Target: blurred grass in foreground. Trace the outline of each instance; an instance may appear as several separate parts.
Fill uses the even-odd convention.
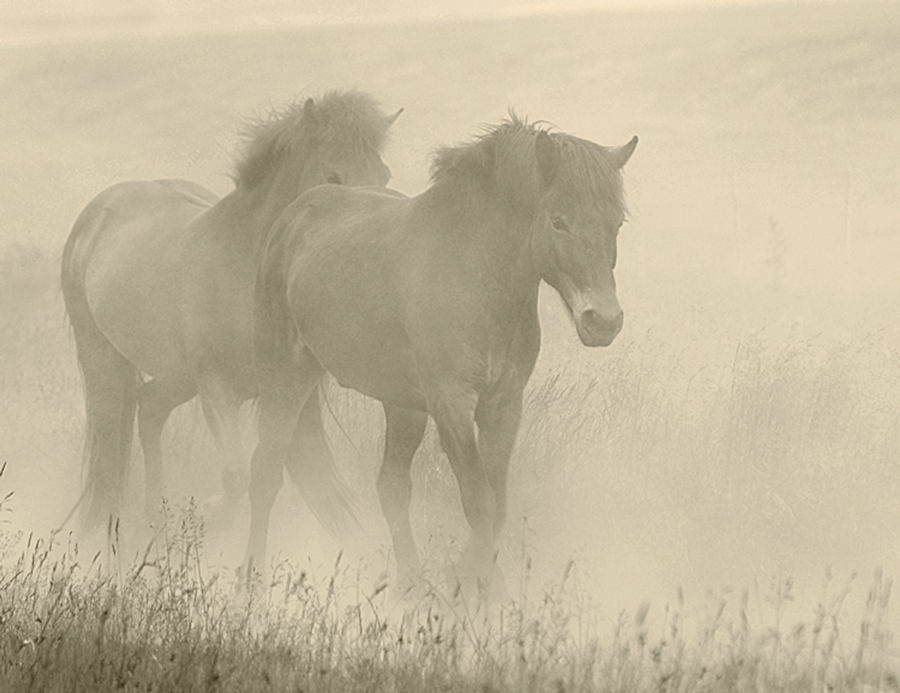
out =
[[[818,604],[805,621],[786,623],[781,610],[793,598],[791,580],[774,582],[762,596],[744,592],[733,610],[722,600],[689,612],[680,593],[673,604],[642,604],[632,613],[622,612],[614,623],[601,626],[587,596],[569,583],[570,565],[557,583],[545,589],[540,598],[492,609],[488,616],[473,615],[464,604],[453,609],[437,590],[410,604],[391,603],[383,584],[361,594],[359,576],[339,561],[320,578],[285,563],[275,567],[270,584],[239,595],[229,579],[211,570],[205,558],[203,525],[190,506],[169,515],[155,542],[132,562],[116,554],[116,541],[110,542],[105,560],[81,556],[76,545],[57,546],[51,541],[2,535],[5,562],[0,572],[0,687],[4,692],[156,690],[199,691],[508,691],[897,691],[895,650],[884,625],[892,584],[875,573],[864,610],[848,623],[843,603],[850,589],[826,579]]]

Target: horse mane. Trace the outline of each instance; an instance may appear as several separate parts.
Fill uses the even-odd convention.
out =
[[[479,186],[494,184],[516,204],[533,203],[539,196],[544,184],[540,177],[534,145],[536,135],[544,128],[559,148],[561,158],[554,184],[561,194],[588,195],[624,215],[626,211],[621,173],[609,159],[607,148],[569,134],[550,131],[549,125],[541,121],[533,124],[511,112],[498,126],[483,126],[481,131],[471,142],[439,149],[434,153],[431,169],[431,180],[434,185],[451,187],[473,183]]]
[[[241,133],[243,145],[235,162],[233,178],[236,186],[252,188],[259,184],[269,172],[281,165],[286,159],[305,158],[317,147],[335,148],[352,156],[380,153],[386,142],[390,121],[374,97],[358,90],[331,91],[314,100],[314,118],[308,119],[304,99],[299,98],[282,108],[273,109],[266,117],[247,119]]]

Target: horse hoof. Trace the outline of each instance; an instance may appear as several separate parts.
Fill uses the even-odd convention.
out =
[[[445,571],[445,577],[451,599],[455,602],[462,600],[490,604],[501,604],[513,601],[506,587],[503,573],[499,566],[494,564],[491,571],[476,571],[463,564],[449,567]]]
[[[215,532],[224,532],[233,528],[236,514],[234,504],[229,502],[228,496],[220,496],[209,500],[203,504],[201,511],[202,516],[206,519],[206,526],[211,530]]]
[[[249,470],[231,470],[223,473],[223,486],[225,490],[226,497],[232,497],[237,498],[247,494],[250,486],[250,474]]]

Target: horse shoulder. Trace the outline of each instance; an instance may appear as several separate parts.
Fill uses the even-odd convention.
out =
[[[533,302],[529,301],[524,307],[515,330],[508,354],[508,368],[520,387],[524,388],[534,369],[541,347],[541,329],[537,306],[537,298]]]

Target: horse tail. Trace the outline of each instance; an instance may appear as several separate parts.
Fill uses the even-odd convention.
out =
[[[294,437],[293,459],[288,462],[288,470],[294,483],[299,489],[308,506],[322,526],[337,539],[345,535],[351,530],[361,527],[349,490],[336,465],[323,425],[321,413],[321,403],[324,393],[321,384],[311,394],[301,411]]]
[[[338,538],[352,528],[360,526],[350,493],[336,465],[322,422],[320,403],[323,395],[321,382],[310,394],[300,412],[285,465],[291,478],[320,524],[330,533]],[[299,335],[288,301],[284,262],[287,258],[285,253],[279,249],[279,230],[284,231],[284,227],[273,229],[259,267],[256,283],[254,317],[254,359],[257,378],[262,392],[269,383],[277,388],[284,380],[283,369],[292,367],[293,355],[299,343]]]
[[[61,285],[67,316],[73,331],[85,395],[85,435],[82,465],[83,493],[78,504],[82,506],[81,524],[84,531],[105,525],[111,516],[117,515],[124,490],[127,468],[131,449],[140,377],[134,366],[122,356],[102,333],[92,315],[87,299],[84,273],[79,256],[86,231],[82,213],[64,247],[61,272]]]

